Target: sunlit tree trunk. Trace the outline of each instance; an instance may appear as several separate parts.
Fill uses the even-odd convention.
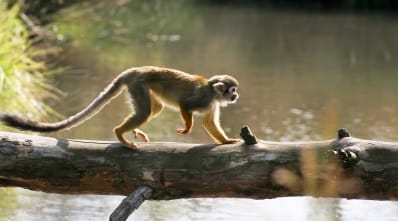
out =
[[[15,186],[47,192],[82,194],[86,193],[130,195],[138,186],[149,186],[153,191],[150,199],[170,199],[194,197],[238,197],[260,199],[287,196],[303,195],[354,198],[379,199],[398,199],[398,143],[392,143],[351,138],[345,130],[340,130],[338,139],[315,142],[296,142],[288,143],[253,140],[258,143],[250,145],[243,143],[227,145],[172,143],[141,143],[138,151],[125,148],[116,142],[69,140],[13,133],[0,132],[0,186]]]

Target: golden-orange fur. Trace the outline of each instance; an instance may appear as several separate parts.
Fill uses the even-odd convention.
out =
[[[219,107],[236,101],[239,96],[237,92],[238,82],[236,79],[228,75],[217,75],[207,79],[201,76],[196,75],[192,75],[173,69],[150,66],[132,68],[125,71],[118,75],[98,97],[84,109],[78,113],[62,121],[54,123],[45,123],[29,121],[18,116],[7,114],[0,115],[0,120],[7,125],[25,130],[44,132],[56,131],[70,128],[79,124],[90,118],[104,107],[110,100],[119,95],[124,88],[127,88],[129,94],[135,109],[135,113],[128,117],[119,125],[114,128],[114,132],[122,144],[133,149],[137,147],[135,143],[127,141],[123,135],[127,132],[132,131],[134,135],[148,142],[149,138],[144,132],[138,129],[139,126],[158,115],[163,108],[165,103],[179,109],[186,128],[177,129],[177,133],[182,134],[187,134],[192,130],[193,122],[193,113],[197,112],[203,115],[203,125],[214,140],[220,143],[230,143],[237,142],[239,139],[232,139],[227,136],[219,124]]]

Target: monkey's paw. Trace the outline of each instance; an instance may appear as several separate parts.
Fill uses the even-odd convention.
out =
[[[190,133],[191,130],[187,129],[184,129],[180,128],[182,129],[178,129],[175,131],[179,134],[186,134]]]
[[[138,148],[137,144],[130,142],[126,143],[125,142],[124,146],[130,149],[137,150]]]
[[[225,144],[231,144],[236,143],[242,141],[240,139],[232,138],[229,139],[222,143]]]
[[[137,129],[134,129],[133,132],[135,139],[138,139],[139,136],[144,142],[148,142],[150,141],[148,136],[141,130]]]

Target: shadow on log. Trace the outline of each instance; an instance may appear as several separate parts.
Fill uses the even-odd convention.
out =
[[[235,197],[259,199],[287,196],[309,195],[314,196],[392,200],[398,199],[398,143],[364,140],[350,137],[348,132],[343,129],[338,132],[338,139],[314,142],[273,142],[260,140],[251,135],[245,140],[253,144],[238,143],[226,145],[174,143],[141,143],[139,149],[135,151],[122,147],[119,143],[113,142],[61,139],[4,132],[0,132],[0,186],[15,186],[47,192],[77,194],[106,194],[129,195],[140,186],[147,186],[153,190],[150,199],[161,200],[195,197]]]

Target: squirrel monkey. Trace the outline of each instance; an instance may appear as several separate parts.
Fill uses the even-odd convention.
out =
[[[133,104],[135,108],[135,113],[128,117],[119,125],[113,129],[116,136],[123,145],[133,149],[137,149],[137,144],[126,140],[124,134],[130,131],[135,135],[135,138],[140,137],[144,142],[149,142],[148,136],[142,131],[138,129],[139,126],[158,115],[166,104],[179,108],[179,109],[186,128],[177,129],[177,134],[186,134],[190,133],[193,125],[193,113],[198,111],[203,117],[203,126],[214,140],[219,143],[225,144],[237,142],[240,140],[227,137],[227,136],[219,124],[219,107],[236,102],[239,96],[237,91],[238,85],[238,81],[234,78],[228,75],[217,75],[207,79],[201,76],[188,74],[178,70],[149,66],[128,69],[120,74],[100,93],[96,99],[80,112],[64,120],[53,123],[44,123],[31,121],[15,115],[9,114],[4,114],[0,115],[0,121],[9,126],[25,130],[41,132],[52,132],[71,128],[80,124],[89,119],[98,112],[108,103],[122,92],[124,88],[127,88]]]

